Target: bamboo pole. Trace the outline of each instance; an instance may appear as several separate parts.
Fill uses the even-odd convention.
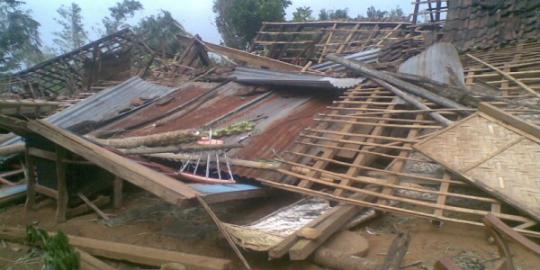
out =
[[[335,55],[328,55],[326,58],[332,61],[343,65],[371,79],[378,79],[379,81],[383,81],[389,84],[390,83],[394,85],[399,85],[401,89],[427,99],[440,105],[451,108],[466,109],[466,107],[449,99],[440,96],[420,87],[397,78],[377,70],[372,69],[362,64],[355,62],[339,57]],[[444,120],[438,117],[440,121],[445,121]],[[423,109],[429,109],[428,107]],[[388,89],[392,91],[394,90]]]

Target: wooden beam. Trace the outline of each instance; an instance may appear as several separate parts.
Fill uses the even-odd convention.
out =
[[[301,72],[302,67],[277,60],[270,58],[256,55],[243,51],[227,47],[222,46],[208,42],[200,41],[204,45],[207,50],[221,55],[226,56],[234,60],[242,62],[257,67],[268,68],[276,70],[293,71]],[[177,36],[181,39],[189,42],[190,38],[181,36]]]
[[[190,269],[213,270],[224,270],[231,269],[231,264],[230,260],[191,254],[154,248],[121,243],[76,236],[71,235],[67,235],[70,245],[85,251],[94,256],[145,265],[159,267],[163,264],[168,263],[178,263],[183,264]],[[0,231],[0,238],[5,240],[19,242],[24,241],[26,235],[24,229],[3,227]]]
[[[308,257],[331,236],[348,222],[352,218],[359,213],[363,208],[351,205],[340,205],[332,215],[329,216],[314,228],[320,232],[320,236],[316,239],[311,240],[309,239],[302,239],[294,244],[289,251],[289,256],[291,260],[304,260]]]
[[[214,222],[218,228],[218,229],[222,234],[225,238],[228,243],[238,257],[239,258],[246,269],[250,270],[252,269],[251,267],[236,245],[236,244],[225,227],[224,227],[222,223],[209,206],[202,197],[198,196],[197,195],[197,199],[204,209]]]
[[[485,113],[485,114],[505,123],[520,130],[533,136],[540,139],[540,127],[537,126],[523,120],[506,112],[505,111],[485,102],[481,102],[479,108],[480,112]]]
[[[109,221],[109,217],[104,213],[93,203],[83,194],[79,192],[78,194],[77,194],[80,199],[86,204],[104,220],[107,221]]]
[[[56,168],[57,180],[56,178],[57,192],[58,196],[57,199],[56,222],[61,223],[66,221],[66,214],[69,196],[67,188],[66,165],[63,161],[65,156],[66,152],[63,148],[57,145],[56,148]]]
[[[26,162],[25,171],[25,176],[27,180],[27,190],[26,195],[27,197],[25,205],[26,210],[33,210],[35,206],[35,187],[37,183],[34,165],[35,167],[34,158],[29,154],[29,150],[28,147],[25,147],[25,158]]]
[[[177,180],[150,169],[135,162],[96,145],[78,136],[44,121],[40,120],[35,120],[28,123],[29,129],[52,141],[57,144],[61,145],[70,151],[92,162],[115,175],[144,189],[172,204],[179,204],[182,200],[195,198],[199,193],[187,185]]]
[[[537,244],[526,238],[514,230],[504,223],[498,218],[491,214],[489,214],[484,217],[483,221],[486,226],[500,233],[506,237],[519,244],[538,256],[540,256],[540,245]]]

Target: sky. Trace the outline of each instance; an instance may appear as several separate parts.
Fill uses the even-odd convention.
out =
[[[144,10],[138,12],[129,22],[134,24],[144,17],[159,13],[161,9],[170,11],[173,17],[185,27],[187,31],[193,34],[198,34],[207,42],[219,43],[221,39],[215,24],[215,15],[212,10],[213,0],[139,0],[143,6]],[[120,0],[26,0],[25,8],[31,10],[32,17],[41,24],[40,31],[43,44],[47,46],[53,46],[54,32],[59,30],[59,24],[53,19],[59,17],[56,11],[61,5],[70,5],[73,1],[81,6],[84,26],[89,34],[90,41],[101,37],[98,30],[102,28],[101,19],[109,14],[108,8],[116,4]],[[412,13],[412,5],[410,0],[379,0],[375,1],[361,0],[292,0],[292,5],[286,9],[286,18],[290,20],[297,7],[308,6],[313,10],[316,17],[321,9],[335,9],[348,8],[351,17],[361,14],[365,15],[367,8],[372,5],[378,9],[389,10],[398,6],[402,8],[405,14]]]

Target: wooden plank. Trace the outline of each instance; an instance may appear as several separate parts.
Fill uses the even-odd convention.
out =
[[[102,148],[71,133],[41,120],[29,121],[28,125],[31,130],[77,154],[92,162],[115,175],[140,187],[148,191],[170,203],[177,204],[186,199],[194,198],[199,193],[183,183],[177,180],[152,170],[126,158]]]
[[[65,157],[66,151],[62,148],[60,146],[56,146],[56,173],[57,177],[56,181],[57,189],[57,195],[58,195],[57,199],[56,220],[57,223],[61,223],[66,221],[66,214],[69,196],[67,188],[66,165],[63,161],[64,157]]]
[[[35,167],[34,158],[29,154],[29,150],[28,147],[25,147],[25,158],[26,162],[25,169],[25,177],[27,180],[26,201],[25,206],[26,210],[33,210],[35,206],[35,187],[37,183],[35,172]]]
[[[209,42],[199,41],[210,51],[222,55],[226,56],[234,60],[242,62],[257,67],[264,67],[276,70],[293,71],[301,71],[302,67],[277,60],[270,58],[256,55],[243,51],[210,43]],[[185,39],[189,42],[190,38],[179,36],[180,39]]]
[[[224,227],[222,223],[219,219],[204,200],[202,197],[198,196],[197,199],[214,222],[233,250],[238,257],[241,261],[245,268],[249,270],[252,269],[251,267],[236,245],[236,244],[225,227]]]
[[[144,265],[158,267],[166,263],[178,263],[183,264],[190,269],[213,270],[224,270],[231,269],[231,264],[230,260],[198,255],[160,249],[95,239],[70,235],[67,235],[70,245],[85,251],[94,256],[110,259],[129,262]],[[0,229],[0,238],[10,241],[20,242],[25,240],[25,233],[24,229],[4,227]]]
[[[498,108],[486,102],[482,102],[480,105],[479,110],[484,113],[488,115],[509,125],[519,129],[535,137],[540,139],[540,127],[525,121],[504,111],[504,110]]]
[[[320,236],[314,240],[302,239],[295,243],[289,251],[289,256],[291,260],[305,260],[310,255],[331,236],[348,222],[352,218],[360,212],[363,208],[350,205],[339,205],[333,214],[329,216],[314,228],[320,232]]]
[[[76,250],[80,255],[81,270],[115,270],[117,269],[107,264],[93,256],[84,251],[80,249],[76,249]]]
[[[79,192],[78,194],[77,194],[80,199],[86,204],[104,220],[107,221],[109,221],[109,217],[104,213],[93,203],[83,194]]]
[[[526,238],[520,234],[515,231],[495,216],[491,214],[489,214],[484,217],[483,221],[485,225],[493,229],[507,237],[513,241],[519,244],[540,257],[540,245],[537,244]]]

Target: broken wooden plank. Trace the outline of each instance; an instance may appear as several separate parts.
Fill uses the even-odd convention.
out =
[[[72,133],[40,120],[35,120],[28,123],[29,129],[79,155],[117,176],[136,185],[173,204],[179,204],[182,200],[194,198],[199,193],[187,185],[179,181],[157,172],[112,152],[98,146]]]
[[[389,248],[381,269],[382,270],[399,270],[403,259],[407,252],[410,240],[410,234],[408,233],[400,232],[395,238]]]
[[[93,210],[104,220],[107,221],[109,220],[109,217],[104,213],[93,203],[83,194],[79,192],[78,194],[77,194],[79,198]]]
[[[168,263],[178,263],[186,265],[188,269],[215,270],[225,270],[230,269],[231,264],[230,260],[191,254],[154,248],[121,243],[76,236],[71,235],[67,235],[70,245],[74,247],[85,251],[94,256],[110,259],[129,262],[144,265],[159,267],[163,264]],[[0,228],[0,238],[5,240],[19,242],[24,241],[27,237],[24,229],[9,227]]]

